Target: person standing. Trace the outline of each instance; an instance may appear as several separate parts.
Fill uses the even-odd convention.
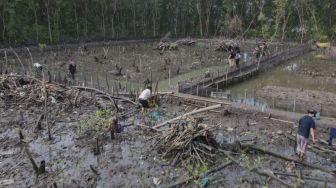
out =
[[[36,77],[40,78],[42,76],[43,66],[42,65],[38,63],[34,63],[33,65],[35,74]]]
[[[308,115],[306,115],[300,118],[299,122],[299,126],[297,136],[297,150],[296,148],[297,153],[299,156],[299,160],[303,162],[305,150],[307,146],[309,137],[309,134],[311,134],[313,143],[317,142],[316,141],[315,134],[315,122],[313,118],[314,117],[316,112],[313,110],[308,110]]]
[[[232,47],[229,52],[229,56],[228,60],[229,62],[229,66],[230,68],[234,66],[235,60],[236,55],[234,50]]]
[[[332,147],[332,140],[336,138],[336,128],[330,128],[329,133],[329,139],[327,140],[328,142],[328,146]]]
[[[75,80],[75,74],[77,70],[76,69],[76,63],[71,59],[70,59],[68,68],[69,72],[70,73],[73,80]]]
[[[139,102],[142,106],[142,112],[146,111],[144,110],[147,109],[149,108],[149,101],[151,98],[151,88],[152,90],[151,86],[146,86],[148,87],[144,90],[142,92],[139,96]]]
[[[241,56],[240,51],[240,49],[237,45],[235,48],[235,60],[236,68],[239,69],[239,64]]]

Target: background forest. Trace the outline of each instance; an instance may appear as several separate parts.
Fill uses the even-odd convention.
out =
[[[161,36],[168,32],[174,37],[184,37],[188,36],[199,37],[212,37],[221,35],[227,37],[250,37],[269,38],[281,40],[295,40],[302,41],[313,38],[320,40],[334,39],[336,35],[336,4],[334,0],[0,0],[0,42],[1,46],[24,44],[36,44],[100,40],[134,38],[148,38]]]

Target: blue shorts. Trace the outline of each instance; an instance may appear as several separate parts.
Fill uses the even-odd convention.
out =
[[[141,99],[139,99],[139,103],[141,104],[143,108],[149,108],[149,104],[147,100]]]

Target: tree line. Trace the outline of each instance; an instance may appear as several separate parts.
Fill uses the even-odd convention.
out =
[[[157,37],[169,32],[175,37],[184,37],[188,36],[201,37],[225,36],[230,37],[252,37],[271,38],[283,40],[290,39],[304,40],[310,38],[321,39],[335,39],[336,31],[335,10],[336,4],[331,0],[210,0],[0,0],[0,43],[4,45],[33,44],[44,44],[88,40],[98,40],[151,37]]]

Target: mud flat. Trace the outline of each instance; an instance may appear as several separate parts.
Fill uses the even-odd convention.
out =
[[[264,86],[261,90],[257,91],[257,95],[261,96],[262,98],[267,100],[271,107],[283,109],[289,111],[305,111],[308,109],[314,109],[322,113],[320,115],[326,116],[335,117],[336,111],[335,105],[336,97],[334,93],[318,91],[314,90],[292,88],[276,86]]]
[[[151,109],[157,113],[156,117],[141,114],[139,108],[127,99],[98,92],[91,92],[83,90],[78,94],[79,89],[52,83],[39,84],[40,82],[22,87],[15,86],[12,77],[1,77],[1,87],[0,130],[0,185],[7,187],[56,187],[132,187],[179,186],[192,187],[205,178],[199,178],[200,173],[207,173],[209,187],[240,187],[265,185],[279,187],[294,186],[298,184],[307,187],[335,186],[333,171],[335,167],[335,152],[321,142],[307,150],[306,163],[299,163],[294,153],[296,126],[283,120],[279,121],[276,116],[268,119],[268,114],[247,109],[235,108],[229,105],[224,105],[209,111],[201,111],[218,103],[180,99],[170,95],[163,95],[157,98],[157,106]],[[120,133],[115,133],[116,138],[111,140],[110,133],[107,129],[108,117],[117,115],[121,128]],[[169,134],[180,141],[173,139],[172,146],[178,146],[167,155],[163,155],[169,150],[161,151],[156,148],[164,144]],[[328,133],[326,129],[317,129],[318,138],[326,138]],[[45,171],[35,170],[31,159],[33,159],[39,168],[45,163]],[[155,130],[156,126],[174,118],[178,119]],[[47,102],[47,118],[41,118],[41,114],[46,114],[45,102]],[[188,158],[184,158],[175,155],[181,152]],[[188,134],[188,129],[192,129],[194,134]],[[45,98],[45,89],[50,97]],[[299,175],[304,182],[298,182]],[[179,117],[188,113],[193,115]],[[194,114],[196,109],[202,112]],[[183,137],[175,137],[183,133]]]

